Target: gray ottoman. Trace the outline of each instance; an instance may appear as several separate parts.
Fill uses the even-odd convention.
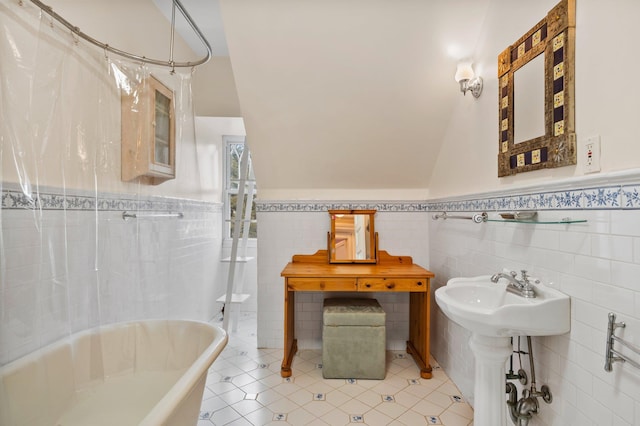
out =
[[[323,316],[323,329],[322,370],[324,378],[385,379],[385,348],[386,342],[385,313],[376,299],[342,298],[324,299]]]

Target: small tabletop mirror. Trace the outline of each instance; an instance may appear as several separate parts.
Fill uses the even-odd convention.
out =
[[[329,243],[330,263],[377,263],[376,248],[376,241],[374,227],[374,217],[376,210],[329,210],[331,222],[331,230],[329,234]]]

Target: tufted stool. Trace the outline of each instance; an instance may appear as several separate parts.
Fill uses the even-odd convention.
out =
[[[385,379],[385,348],[386,342],[385,313],[376,299],[346,298],[330,298],[324,300],[323,312],[322,359],[323,365],[322,370],[324,378]]]

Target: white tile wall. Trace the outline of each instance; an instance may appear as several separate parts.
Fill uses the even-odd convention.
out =
[[[490,222],[477,225],[469,221],[430,221],[430,268],[436,275],[434,288],[444,285],[451,277],[490,274],[506,268],[514,270],[525,269],[546,283],[550,282],[572,297],[572,331],[562,336],[533,338],[538,389],[543,383],[549,385],[554,397],[552,405],[541,403],[540,413],[530,425],[640,425],[640,372],[629,365],[615,364],[612,374],[603,370],[608,312],[618,313],[618,321],[626,321],[627,327],[617,333],[629,342],[640,345],[640,227],[640,210],[586,210],[571,212],[571,217],[588,219],[587,224],[553,225],[538,225]],[[474,359],[467,344],[468,332],[450,321],[436,307],[432,314],[432,354],[468,399],[473,400]],[[558,212],[541,212],[540,220],[556,217]],[[523,360],[525,370],[529,371],[528,360]]]
[[[146,317],[174,317],[208,320],[216,313],[215,295],[219,292],[218,268],[222,243],[221,234],[222,215],[220,206],[212,204],[211,211],[184,211],[184,219],[122,219],[122,211],[84,211],[0,209],[0,361],[0,365],[21,356],[70,333],[97,325]]]
[[[581,224],[539,225],[489,222],[481,224],[460,220],[434,221],[427,212],[377,212],[376,227],[380,235],[380,247],[392,253],[412,255],[415,262],[433,271],[436,275],[432,289],[442,286],[452,277],[488,274],[507,268],[515,270],[526,269],[534,276],[572,296],[572,331],[566,335],[532,338],[538,388],[547,383],[553,394],[553,404],[541,403],[539,414],[531,421],[530,425],[640,425],[640,372],[629,365],[615,364],[613,373],[603,371],[607,316],[612,310],[628,327],[617,332],[626,340],[640,347],[640,210],[595,210],[539,211],[539,220],[557,220],[566,216],[588,220]],[[282,347],[283,280],[279,273],[294,253],[311,253],[325,247],[329,221],[326,212],[278,212],[259,212],[260,231],[258,253],[258,344],[262,347]],[[468,399],[473,401],[474,359],[468,346],[469,332],[445,318],[434,301],[432,315],[432,354]],[[310,293],[296,295],[297,335],[300,347],[315,348],[320,346],[320,306],[323,295]],[[403,338],[388,342],[388,346],[401,349],[405,338],[407,302],[399,295],[397,301],[380,298],[392,324],[387,326]],[[528,360],[524,358],[522,367],[529,372]],[[521,349],[527,350],[525,338]],[[520,367],[516,358],[515,369]]]
[[[258,347],[279,348],[283,347],[283,327],[284,281],[279,274],[294,254],[311,254],[327,247],[327,233],[331,229],[328,212],[280,212],[258,212],[259,231],[258,240]],[[428,265],[428,227],[424,212],[391,212],[377,211],[375,218],[375,228],[379,235],[379,248],[392,254],[413,256],[414,262],[422,266]],[[320,293],[296,293],[296,335],[299,349],[316,349],[321,347],[322,320],[321,315],[323,299],[332,295]],[[375,294],[387,314],[387,348],[391,350],[401,350],[405,348],[408,337],[408,311],[409,303],[407,294]]]
[[[589,220],[586,224],[536,225],[490,222],[476,225],[470,221],[433,221],[429,212],[378,212],[375,219],[381,248],[395,254],[413,256],[415,262],[435,272],[434,288],[445,284],[449,278],[493,273],[504,268],[529,270],[531,274],[572,296],[572,330],[567,335],[533,339],[538,385],[549,384],[555,398],[551,405],[541,404],[540,413],[530,425],[640,425],[640,372],[629,365],[615,364],[613,373],[603,371],[607,313],[613,310],[628,327],[617,332],[626,340],[640,347],[640,210],[577,210],[570,215]],[[0,254],[0,364],[11,360],[65,334],[100,323],[125,320],[145,316],[167,316],[209,319],[218,307],[212,302],[220,291],[221,209],[211,213],[187,212],[183,221],[121,221],[120,212],[95,211],[38,211],[2,209],[1,213]],[[329,219],[326,212],[277,212],[258,212],[260,227],[257,270],[258,346],[279,349],[283,344],[283,280],[279,273],[294,253],[312,253],[325,248]],[[473,400],[473,357],[467,344],[469,333],[443,316],[433,302],[432,321],[432,353],[468,399]],[[309,293],[296,296],[297,332],[300,348],[320,347],[320,310],[323,294]],[[408,333],[406,295],[382,295],[379,299],[388,313],[389,349],[402,349]],[[540,211],[540,219],[559,217],[556,211]]]

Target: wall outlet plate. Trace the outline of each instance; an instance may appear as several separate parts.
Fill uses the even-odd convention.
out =
[[[601,171],[600,160],[600,135],[595,135],[597,136],[592,136],[586,139],[583,146],[584,173],[593,173]]]

